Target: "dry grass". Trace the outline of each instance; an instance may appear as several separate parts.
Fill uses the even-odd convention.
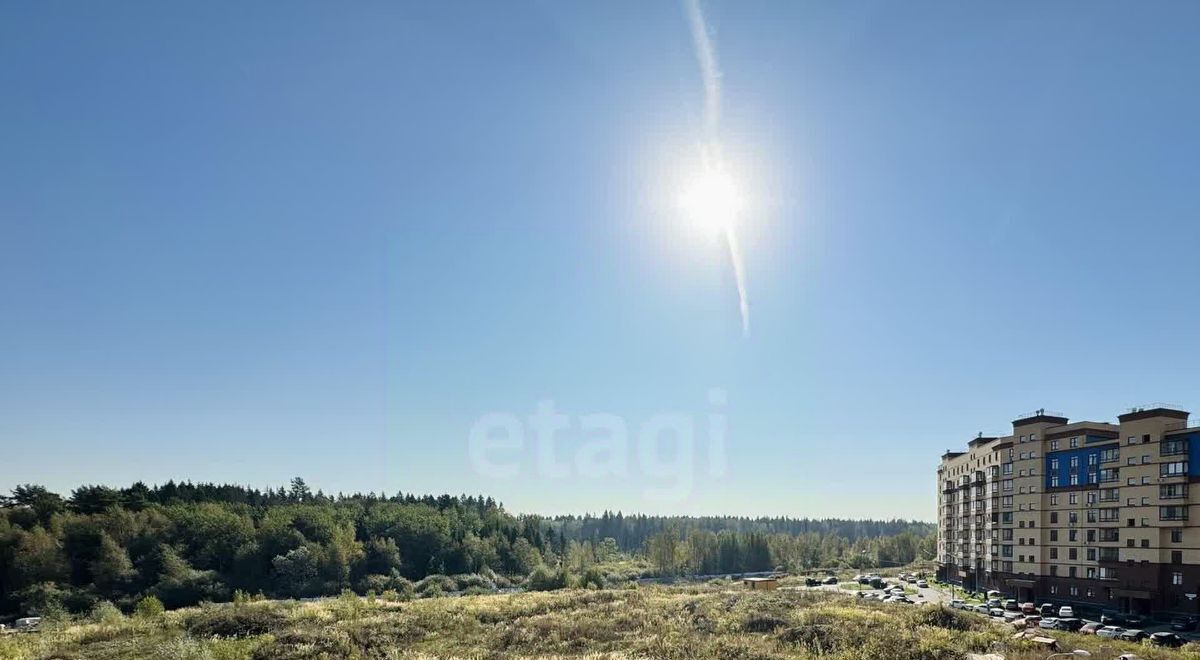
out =
[[[152,621],[129,619],[111,624],[70,625],[37,633],[0,637],[0,659],[85,658],[89,659],[268,660],[349,658],[367,660],[468,658],[494,660],[535,658],[612,660],[639,658],[672,659],[763,660],[794,658],[831,658],[837,660],[960,660],[968,653],[998,650],[1011,659],[1030,660],[1046,656],[1028,643],[1011,640],[1009,631],[980,616],[933,607],[867,603],[838,592],[775,591],[749,592],[724,584],[589,591],[582,590],[424,599],[397,604],[370,603],[350,597],[311,603],[259,603],[213,606],[171,612]],[[1066,648],[1086,648],[1100,659],[1135,650],[1147,660],[1200,659],[1200,653],[1157,650],[1067,633],[1054,633]],[[1103,655],[1100,642],[1110,647]]]

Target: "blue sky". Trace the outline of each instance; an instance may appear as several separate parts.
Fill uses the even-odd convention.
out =
[[[723,74],[721,138],[752,209],[739,228],[748,276],[753,333],[742,337],[732,272],[720,244],[685,230],[671,200],[703,134],[703,88],[683,8],[673,2],[649,3],[108,3],[4,2],[0,19],[0,489],[35,481],[63,491],[82,482],[184,479],[277,485],[298,474],[325,491],[487,492],[518,512],[623,511],[933,518],[936,459],[980,431],[1004,432],[1016,414],[1043,407],[1102,421],[1146,400],[1200,406],[1196,248],[1200,93],[1194,84],[1200,7],[1193,3],[703,3]],[[580,415],[609,412],[635,431],[664,411],[680,412],[707,429],[710,388],[726,392],[727,467],[719,478],[698,470],[684,496],[666,501],[646,493],[662,480],[632,456],[627,477],[562,476],[538,467],[532,443],[508,455],[517,477],[488,476],[471,464],[468,438],[475,422],[491,411],[527,417],[546,399],[570,419],[554,454],[568,463],[581,451]]]

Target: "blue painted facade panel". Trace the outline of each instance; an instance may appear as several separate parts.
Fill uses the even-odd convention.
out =
[[[1104,445],[1093,444],[1092,435],[1085,440],[1083,447],[1047,453],[1044,458],[1044,488],[1082,486],[1097,483],[1100,466],[1100,455],[1103,450],[1120,446],[1110,438],[1098,438],[1097,443],[1100,439],[1108,442]],[[1072,485],[1071,478],[1072,473],[1078,476],[1077,482]],[[1058,476],[1056,485],[1053,477]],[[1071,462],[1075,459],[1074,468]]]

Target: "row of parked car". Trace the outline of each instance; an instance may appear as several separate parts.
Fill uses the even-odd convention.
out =
[[[1018,629],[1035,628],[1094,634],[1100,637],[1135,642],[1147,641],[1153,645],[1173,648],[1182,646],[1188,642],[1174,632],[1164,632],[1148,633],[1140,628],[1127,626],[1144,625],[1144,619],[1138,616],[1111,612],[1102,613],[1100,622],[1086,622],[1076,616],[1072,606],[1058,606],[1048,603],[1037,606],[1031,602],[1020,604],[1014,599],[1002,599],[998,597],[990,597],[986,604],[973,605],[961,600],[952,600],[949,607],[985,614],[1010,623]],[[1177,630],[1194,630],[1198,622],[1190,616],[1174,619],[1172,627]]]

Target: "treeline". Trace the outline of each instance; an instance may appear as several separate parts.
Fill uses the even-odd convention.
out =
[[[910,533],[918,537],[929,536],[937,531],[932,523],[902,520],[799,519],[783,517],[702,517],[626,515],[605,511],[601,516],[559,516],[550,521],[554,530],[568,539],[580,541],[613,538],[624,552],[642,549],[650,538],[666,530],[674,530],[683,536],[694,530],[717,533],[732,532],[743,534],[830,537],[835,537],[851,544],[864,539],[874,539]]]
[[[910,527],[918,523],[719,518],[665,518],[617,514],[554,519],[509,513],[491,497],[313,493],[300,478],[287,489],[261,490],[232,485],[169,483],[153,487],[138,483],[124,489],[83,485],[65,498],[39,486],[21,485],[0,502],[0,612],[34,614],[60,610],[83,612],[107,600],[128,611],[142,598],[155,597],[169,608],[231,599],[236,592],[286,598],[337,594],[344,591],[430,595],[450,590],[489,590],[515,583],[538,589],[578,583],[602,586],[606,577],[595,567],[634,555],[651,559],[659,573],[757,571],[780,566],[793,569],[822,565],[910,561],[923,553],[920,539]],[[664,539],[674,539],[669,554],[660,546]],[[890,530],[901,530],[894,536],[868,536]]]

